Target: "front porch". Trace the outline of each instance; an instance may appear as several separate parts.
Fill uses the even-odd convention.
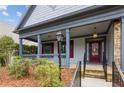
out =
[[[64,36],[64,41],[61,42],[61,52],[62,68],[67,67],[75,69],[78,61],[81,61],[84,66],[84,64],[85,58],[86,60],[86,77],[92,77],[104,79],[102,82],[105,80],[104,68],[103,67],[104,63],[103,63],[105,58],[107,66],[107,74],[110,74],[108,81],[112,81],[112,62],[114,58],[113,56],[114,52],[114,45],[113,47],[114,40],[113,35],[114,31],[113,26],[113,21],[109,20],[110,21],[107,21],[91,24],[84,26],[82,26],[65,30],[64,32],[62,29],[61,33],[62,32]],[[50,60],[51,60],[57,64],[59,64],[58,51],[58,43],[56,39],[56,33],[58,32],[50,32],[52,33],[48,33],[40,35],[35,35],[24,39],[29,39],[38,43],[37,54],[23,54],[22,39],[20,39],[20,49],[21,47],[20,53],[23,57],[36,58],[46,58]],[[97,71],[101,73],[93,73],[95,72],[89,74],[89,72],[87,73],[90,69],[91,73],[93,71]],[[83,74],[83,66],[82,67],[82,76]],[[93,36],[94,34],[98,36],[95,37]],[[85,82],[86,81],[82,79],[82,81],[83,81]],[[99,46],[96,45],[99,44]],[[98,74],[100,75],[95,75]],[[94,50],[95,48],[95,52]],[[85,55],[86,53],[86,57]],[[92,47],[93,46],[95,47]]]
[[[94,69],[93,66],[94,65],[95,69],[99,70],[99,69],[105,72],[105,76],[109,71],[113,74],[111,70],[112,68],[112,63],[113,59],[121,68],[123,71],[124,67],[123,65],[124,63],[123,59],[124,51],[123,53],[124,47],[124,45],[122,41],[124,40],[124,22],[123,24],[124,18],[122,17],[112,17],[109,15],[103,16],[99,14],[95,16],[91,16],[85,19],[76,20],[68,23],[64,22],[54,26],[49,26],[51,27],[41,29],[42,27],[35,28],[26,30],[28,31],[31,30],[31,32],[27,33],[20,33],[20,56],[34,58],[47,58],[51,60],[57,64],[59,64],[58,43],[56,37],[56,33],[58,32],[62,32],[64,39],[61,43],[61,52],[62,68],[66,68],[70,69],[71,68],[76,67],[77,62],[81,61],[84,67],[83,68],[83,72],[88,69],[86,68]],[[23,39],[27,39],[32,41],[37,42],[37,54],[24,54],[23,45]],[[95,68],[97,64],[98,68]],[[109,70],[108,67],[109,66],[110,69]],[[36,34],[35,32],[36,29]],[[87,66],[90,65],[92,66]]]
[[[112,22],[110,21],[103,21],[105,22],[101,22],[88,25],[84,26],[77,27],[65,30],[61,30],[64,36],[64,40],[61,44],[61,54],[62,62],[63,66],[67,66],[70,67],[74,65],[79,61],[84,61],[84,57],[85,53],[87,54],[86,57],[87,63],[92,64],[103,64],[103,53],[105,53],[106,58],[108,62],[108,66],[109,64],[110,66],[113,59],[113,52],[114,48],[113,43],[113,29]],[[35,35],[28,37],[24,38],[30,40],[35,41],[38,43],[37,48],[37,54],[24,54],[22,38],[20,40],[20,55],[24,57],[36,58],[47,58],[55,62],[56,63],[58,63],[58,43],[56,39],[56,32],[50,32],[52,33],[48,33],[40,35]],[[97,46],[97,42],[100,43],[99,47]],[[98,35],[95,37],[93,37],[93,35]],[[93,45],[95,47],[92,47]],[[92,50],[96,49],[95,50],[95,51]],[[96,56],[93,56],[94,54]],[[93,55],[91,55],[92,53]],[[91,45],[92,43],[92,46]]]

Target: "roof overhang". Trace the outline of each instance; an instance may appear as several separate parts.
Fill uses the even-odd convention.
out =
[[[70,30],[70,37],[71,39],[80,38],[80,37],[83,38],[89,37],[93,35],[95,33],[97,33],[99,37],[100,36],[104,36],[109,33],[107,32],[109,31],[111,26],[112,26],[112,21],[110,20],[108,21],[106,21],[92,24],[78,27],[72,28]],[[42,40],[43,42],[50,41],[56,41],[56,32],[50,32],[52,33],[48,33],[42,34]],[[31,36],[24,39],[30,40],[34,42],[37,42],[37,36],[35,35],[33,36]],[[64,37],[66,37],[66,34],[64,30],[60,31],[62,32]]]
[[[83,9],[79,11],[78,11],[68,14],[61,16],[48,20],[35,24],[25,27],[21,28],[17,27],[17,28],[14,32],[18,34],[22,33],[26,33],[27,30],[30,31],[29,29],[42,28],[47,27],[45,26],[50,26],[52,24],[59,24],[64,22],[64,21],[68,22],[67,21],[75,20],[82,17],[86,17],[86,15],[94,14],[94,12],[99,11],[104,9],[104,10],[109,8],[118,7],[116,6],[107,6],[103,5],[97,6],[93,5],[95,6],[91,6],[87,8]],[[30,10],[33,6],[31,6],[29,10],[28,9],[28,12],[32,10]],[[22,21],[24,20],[26,16],[25,16]]]

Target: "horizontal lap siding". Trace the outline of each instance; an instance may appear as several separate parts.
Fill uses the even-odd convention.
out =
[[[113,47],[114,49],[113,42],[114,44],[113,35],[114,30],[113,32],[113,27],[112,25],[107,36],[107,42],[106,40],[107,45],[106,43],[107,50],[106,48],[106,54],[108,65],[112,65],[113,57],[114,52],[113,49],[114,51]]]
[[[54,8],[56,9],[52,9],[49,5],[39,5],[41,6],[36,6],[35,10],[33,12],[28,20],[24,26],[24,27],[37,23],[50,19],[58,17],[62,15],[63,15],[74,12],[75,11],[77,11],[83,9],[87,7],[88,7],[90,6],[80,5],[58,5]]]
[[[71,64],[75,64],[79,61],[83,61],[83,58],[85,50],[85,39],[83,38],[76,38],[78,39],[74,39],[74,58],[72,58],[70,59],[71,63]]]

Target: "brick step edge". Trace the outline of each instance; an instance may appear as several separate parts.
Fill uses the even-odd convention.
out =
[[[95,73],[104,73],[104,71],[98,70],[86,70],[86,73],[90,72]],[[112,72],[110,73],[111,72],[107,72],[108,74],[112,74]],[[82,71],[83,73],[83,70]]]
[[[104,75],[104,73],[95,73],[89,72],[85,72],[85,74],[97,75],[105,76]],[[112,74],[107,73],[108,76],[112,76]],[[82,75],[84,74],[82,73],[81,73]]]
[[[104,75],[97,75],[85,74],[85,78],[86,77],[94,78],[105,79]],[[107,76],[107,81],[110,82],[112,81],[112,76],[107,75],[109,76]],[[82,76],[83,76],[83,75],[82,74]]]

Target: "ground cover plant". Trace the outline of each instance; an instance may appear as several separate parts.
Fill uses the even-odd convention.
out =
[[[16,57],[12,59],[14,60],[8,65],[8,68],[10,76],[11,76],[17,79],[18,78],[29,75],[29,68],[30,60],[25,58],[19,57]]]
[[[59,70],[58,65],[57,65],[53,62],[47,59],[30,59],[24,58],[17,56],[18,57],[14,57],[11,63],[7,64],[9,65],[1,68],[0,69],[0,86],[22,86],[20,87],[25,86],[26,88],[26,86],[43,87],[58,87],[63,86],[63,85],[59,78]]]
[[[40,82],[41,87],[42,86],[49,87],[53,87],[62,86],[63,85],[59,78],[59,72],[60,74],[58,66],[53,62],[50,61],[46,59],[39,59],[34,61],[38,61],[39,63],[40,64],[36,67],[35,71],[36,75],[36,80],[37,78]]]

